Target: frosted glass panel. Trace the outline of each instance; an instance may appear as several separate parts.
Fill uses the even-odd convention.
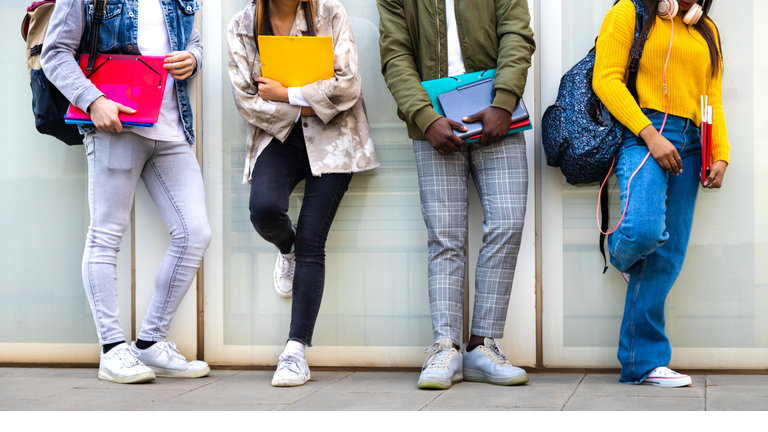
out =
[[[0,120],[3,132],[3,141],[0,147],[0,265],[0,343],[96,343],[98,339],[81,279],[81,261],[89,217],[87,195],[87,167],[83,146],[69,147],[56,140],[36,133],[31,107],[31,93],[22,40],[19,33],[19,26],[30,0],[4,0],[0,5],[0,39],[10,42],[0,51],[0,82],[3,86],[3,102],[0,106]],[[120,303],[124,328],[130,328],[130,232],[127,232],[120,258]],[[48,359],[37,356],[34,361],[68,361],[60,355]]]
[[[764,320],[767,275],[764,264],[766,255],[766,231],[755,222],[766,220],[768,209],[756,175],[768,161],[766,125],[763,120],[768,113],[764,103],[766,68],[764,56],[768,34],[764,25],[757,25],[757,16],[764,17],[765,8],[750,0],[734,0],[716,3],[711,13],[721,32],[725,62],[723,89],[725,111],[731,145],[731,161],[722,191],[700,191],[686,262],[682,272],[667,301],[666,314],[666,331],[674,348],[762,348],[768,346]],[[599,253],[595,218],[597,186],[570,186],[563,181],[562,207],[563,239],[563,347],[616,347],[627,285],[614,267],[602,276],[603,261]],[[563,72],[580,60],[593,45],[603,17],[613,2],[609,0],[563,1]],[[611,226],[615,226],[620,214],[618,189],[613,178],[611,185]]]
[[[420,210],[417,176],[411,141],[407,137],[404,124],[397,118],[395,105],[381,77],[378,46],[378,17],[375,2],[343,1],[349,17],[357,45],[365,98],[377,153],[382,166],[374,172],[356,173],[336,215],[328,240],[325,291],[312,343],[317,346],[426,346],[432,342],[427,285],[427,258],[426,233]],[[279,298],[274,292],[272,276],[277,251],[274,246],[262,240],[250,224],[248,204],[250,187],[241,184],[245,156],[246,126],[234,105],[225,63],[222,67],[223,147],[223,224],[223,341],[224,345],[282,346],[288,336],[291,302]],[[232,16],[246,3],[238,0],[221,2],[222,28],[226,28]],[[291,196],[289,216],[297,221],[304,190],[302,182]],[[226,53],[226,39],[221,49]]]

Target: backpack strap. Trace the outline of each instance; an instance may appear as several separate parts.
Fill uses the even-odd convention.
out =
[[[95,65],[98,48],[98,42],[100,27],[106,14],[106,0],[94,0],[94,14],[89,41],[89,60],[85,71],[92,71]]]
[[[633,0],[636,10],[636,19],[635,32],[632,53],[632,58],[629,64],[629,73],[627,83],[627,87],[637,103],[639,100],[637,89],[637,78],[640,60],[643,54],[644,48],[648,35],[647,31],[643,32],[647,20],[655,18],[650,16],[644,1],[640,0]]]
[[[633,43],[632,58],[629,64],[629,73],[627,81],[627,88],[637,103],[639,103],[639,97],[637,89],[637,80],[640,60],[644,50],[644,46],[647,39],[648,32],[642,32],[647,19],[654,19],[648,16],[648,12],[644,3],[642,0],[633,0],[636,10],[635,34]],[[599,241],[599,248],[604,260],[604,266],[603,275],[608,271],[608,262],[605,250],[605,245],[606,235],[602,233],[608,231],[609,216],[608,193],[602,193],[602,189],[607,182],[601,185],[600,205],[601,211],[601,231]],[[638,136],[638,144],[645,145],[641,138]]]

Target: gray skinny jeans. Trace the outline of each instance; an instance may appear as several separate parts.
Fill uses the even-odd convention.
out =
[[[207,215],[202,175],[192,147],[186,142],[167,142],[150,140],[130,132],[114,134],[97,131],[84,136],[89,176],[89,200],[91,223],[86,240],[82,269],[84,285],[93,315],[101,345],[126,340],[118,316],[116,260],[123,236],[130,222],[130,214],[137,184],[141,178],[170,231],[171,244],[160,264],[155,280],[155,291],[138,337],[147,341],[163,341],[167,335],[171,320],[194,278],[212,236]]]

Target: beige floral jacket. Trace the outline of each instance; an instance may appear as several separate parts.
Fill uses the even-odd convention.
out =
[[[303,127],[309,161],[313,176],[331,173],[349,173],[373,169],[379,166],[371,136],[365,105],[363,99],[356,46],[346,12],[338,0],[311,0],[315,2],[317,36],[332,36],[334,48],[335,79],[323,80],[301,87],[301,93],[317,115],[302,117],[297,125]],[[234,16],[228,26],[227,35],[229,53],[228,70],[232,84],[235,102],[241,114],[248,123],[247,151],[243,184],[250,184],[252,171],[258,157],[267,145],[275,138],[282,142],[288,137],[301,108],[284,102],[267,101],[259,97],[253,78],[261,77],[261,65],[253,35],[254,5],[249,4],[245,9]],[[290,36],[302,36],[307,30],[303,10],[299,6]]]

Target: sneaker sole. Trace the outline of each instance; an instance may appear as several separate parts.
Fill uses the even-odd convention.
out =
[[[462,382],[464,379],[463,375],[460,371],[452,377],[450,381],[446,380],[436,380],[420,379],[417,385],[419,389],[432,389],[443,390],[450,389],[454,383]]]
[[[300,380],[302,379],[294,380],[277,380],[273,379],[271,383],[272,387],[287,387],[300,386],[308,382],[311,378],[311,373],[309,373],[306,378],[306,380]]]
[[[520,385],[528,383],[529,379],[527,375],[518,376],[510,378],[506,377],[499,378],[495,378],[484,373],[468,370],[464,370],[464,380],[467,381],[484,383],[496,385],[509,386]]]
[[[200,370],[186,371],[172,370],[156,367],[149,366],[154,372],[157,377],[182,378],[198,378],[207,376],[210,372],[210,367],[206,366],[205,368]]]
[[[127,376],[117,376],[108,371],[104,369],[99,369],[98,376],[99,379],[112,382],[124,384],[135,384],[149,382],[155,380],[156,376],[154,372],[147,372],[135,375]]]
[[[689,377],[685,378],[673,379],[664,379],[659,382],[644,380],[641,384],[651,385],[664,388],[673,388],[687,386],[692,384],[692,379]]]

